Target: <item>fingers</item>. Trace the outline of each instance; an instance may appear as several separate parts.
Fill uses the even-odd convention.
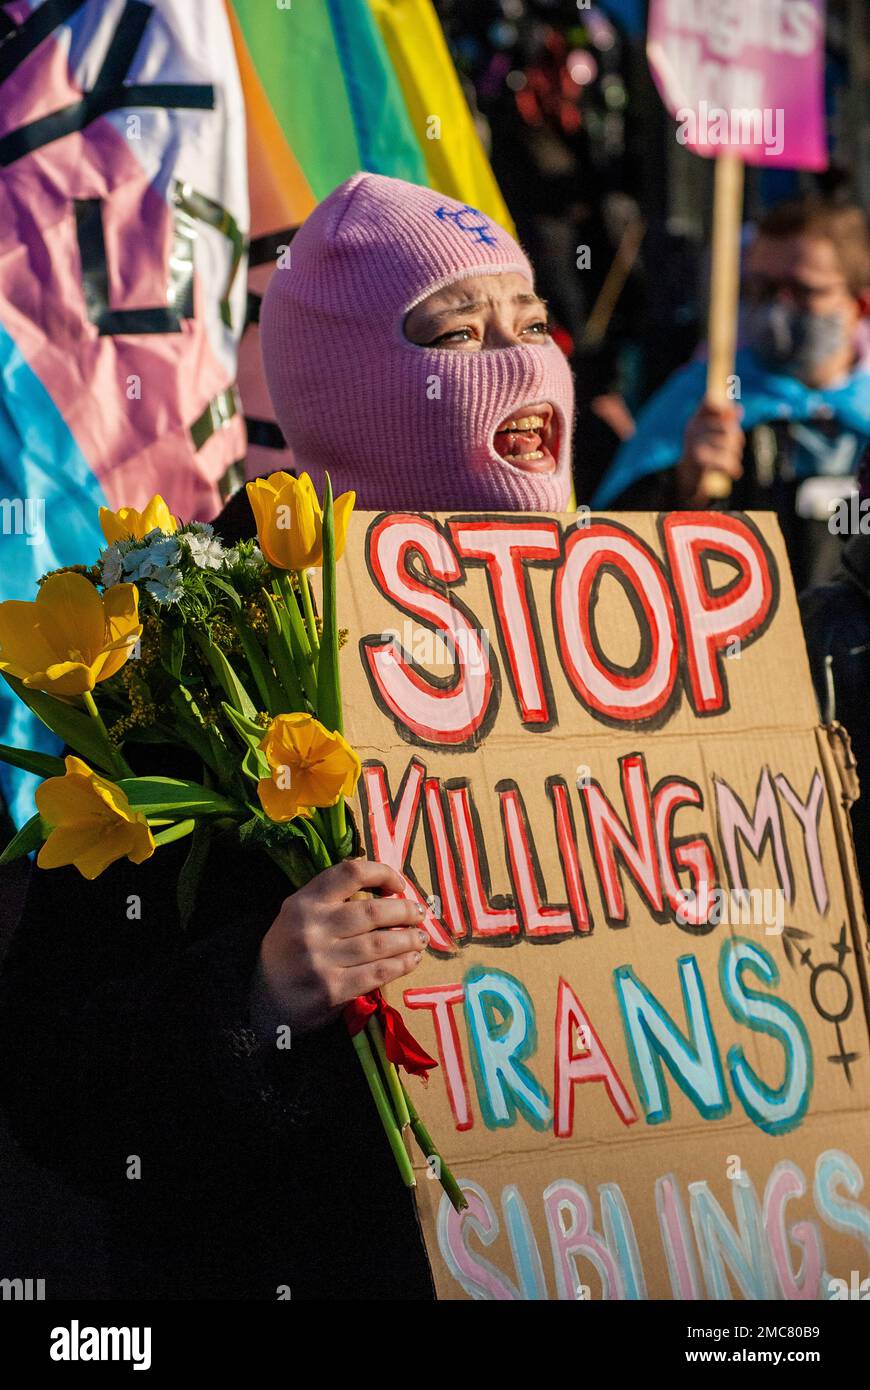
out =
[[[351,859],[323,871],[302,890],[310,900],[325,903],[346,902],[355,893],[363,890],[397,894],[403,894],[407,885],[402,875],[386,865],[363,859]]]
[[[709,441],[696,447],[694,455],[694,462],[702,472],[712,470],[726,473],[732,478],[737,479],[742,475],[743,469],[741,460],[730,442]]]
[[[693,449],[697,449],[700,445],[716,445],[736,449],[742,446],[744,438],[743,432],[736,421],[724,421],[720,419],[715,419],[708,422],[702,421],[697,422],[687,434]]]
[[[720,403],[708,400],[704,401],[695,413],[694,420],[708,423],[720,422],[724,425],[738,423],[742,416],[743,412],[741,407],[732,402]]]
[[[425,909],[403,897],[371,898],[360,901],[344,903],[330,912],[327,924],[329,930],[342,937],[350,937],[372,932],[381,929],[417,926],[421,923]]]
[[[331,954],[334,962],[347,968],[351,968],[399,957],[409,957],[422,952],[428,943],[428,935],[418,928],[407,927],[387,930],[379,930],[337,940]]]
[[[413,972],[419,965],[422,958],[422,953],[420,949],[378,960],[371,963],[340,971],[340,992],[344,1003],[361,994],[365,994],[374,989],[382,988],[391,982]]]
[[[736,482],[743,474],[742,460],[745,438],[739,423],[743,409],[732,403],[720,404],[704,401],[686,427],[684,456],[677,470],[677,486],[680,497],[693,505],[704,505],[712,495],[722,496],[721,488],[712,486],[713,475],[722,474]]]

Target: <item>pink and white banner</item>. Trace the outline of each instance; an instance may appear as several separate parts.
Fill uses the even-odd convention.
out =
[[[52,401],[79,452],[79,471],[89,470],[109,504],[139,506],[159,490],[175,513],[206,519],[220,510],[219,480],[245,454],[244,428],[234,395],[237,355],[246,304],[244,250],[248,213],[244,105],[229,25],[222,0],[97,0],[27,3],[3,6],[6,26],[0,46],[0,330]],[[6,371],[0,401],[24,439],[28,427],[10,396]],[[60,490],[71,484],[60,468],[54,480]],[[33,493],[33,480],[20,483],[25,497]]]
[[[647,53],[654,79],[666,107],[677,121],[677,140],[699,154],[714,158],[723,148],[739,155],[747,164],[817,170],[827,167],[824,113],[824,0],[650,0]]]

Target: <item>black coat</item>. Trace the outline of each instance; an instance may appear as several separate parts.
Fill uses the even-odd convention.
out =
[[[822,715],[826,721],[835,718],[846,727],[856,760],[862,794],[850,810],[859,873],[866,907],[870,911],[870,535],[857,534],[843,549],[841,570],[830,583],[813,588],[801,596],[800,606],[812,674]]]
[[[122,859],[90,884],[75,869],[33,870],[28,899],[0,981],[0,1095],[15,1135],[32,1157],[107,1202],[113,1231],[111,1254],[115,1298],[277,1298],[281,1285],[295,1298],[434,1298],[412,1196],[401,1183],[343,1021],[293,1040],[288,1050],[255,1041],[246,1016],[246,996],[259,943],[290,888],[270,859],[227,842],[214,844],[186,938],[179,927],[175,891],[184,845],[167,845],[138,867]]]
[[[90,884],[75,869],[33,870],[27,904],[0,978],[0,1094],[14,1133],[29,1155],[108,1203],[112,1235],[110,1254],[114,1297],[275,1300],[284,1285],[293,1299],[428,1299],[434,1296],[412,1197],[403,1187],[343,1022],[294,1038],[288,1050],[256,1042],[246,1015],[246,996],[259,945],[290,885],[261,852],[240,849],[229,840],[214,844],[186,938],[179,925],[174,893],[185,842],[161,848],[141,867],[121,860]]]
[[[106,1203],[110,1219],[112,1290],[114,1297],[174,1299],[277,1299],[287,1289],[291,1299],[432,1299],[434,1291],[412,1195],[403,1186],[343,1021],[293,1039],[289,1050],[255,1041],[245,1005],[260,943],[291,886],[262,850],[238,847],[229,833],[213,842],[187,933],[181,931],[176,900],[177,879],[190,841],[162,847],[140,867],[122,859],[90,884],[75,869],[33,870],[26,905],[0,975],[0,1097],[15,1136],[32,1157]],[[250,529],[250,512],[242,500],[230,507],[224,533],[230,540]]]

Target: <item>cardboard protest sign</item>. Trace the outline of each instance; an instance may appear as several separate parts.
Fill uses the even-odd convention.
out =
[[[860,1198],[870,1156],[866,934],[846,814],[850,780],[837,737],[819,726],[784,547],[772,518],[690,511],[665,515],[575,516],[360,514],[354,517],[340,574],[346,733],[363,758],[358,815],[367,853],[400,869],[427,910],[430,946],[419,969],[393,995],[423,1046],[440,1061],[424,1094],[412,1080],[413,1095],[471,1203],[457,1215],[416,1152],[418,1205],[441,1299],[826,1298],[870,1272],[870,1203]]]
[[[678,121],[677,139],[697,153],[714,157],[724,146],[747,163],[819,170],[827,166],[824,118],[824,0],[691,0],[650,0],[647,52],[651,69],[663,102]]]

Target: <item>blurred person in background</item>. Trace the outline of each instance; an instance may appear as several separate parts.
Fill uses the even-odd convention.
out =
[[[839,562],[840,539],[828,526],[831,504],[853,490],[855,471],[870,438],[870,235],[865,215],[858,206],[807,199],[779,205],[762,219],[746,255],[742,305],[743,348],[737,353],[733,403],[719,407],[704,401],[706,364],[698,360],[679,370],[639,413],[635,435],[622,446],[595,497],[594,506],[647,509],[708,506],[716,495],[710,476],[724,473],[734,486],[727,505],[742,509],[772,509],[778,513],[798,589],[830,577]]]
[[[625,400],[641,367],[647,301],[639,257],[635,257],[606,313],[596,308],[626,232],[642,224],[637,199],[642,179],[638,109],[630,110],[629,93],[635,50],[623,27],[600,5],[578,8],[573,0],[440,0],[438,5],[471,106],[475,109],[496,178],[516,224],[518,236],[535,265],[540,291],[548,302],[555,336],[570,356],[578,393],[578,427],[575,433],[574,482],[577,497],[588,499],[632,424]],[[668,330],[656,337],[668,350],[657,355],[654,369],[667,376],[695,343]],[[657,281],[670,314],[679,295],[660,273]]]
[[[870,500],[870,450],[866,450],[858,472],[858,507],[850,506],[847,511],[859,521],[842,550],[840,569],[828,583],[812,588],[801,596],[800,606],[812,676],[823,722],[839,721],[848,731],[863,792],[850,809],[858,868],[865,904],[870,905]]]

